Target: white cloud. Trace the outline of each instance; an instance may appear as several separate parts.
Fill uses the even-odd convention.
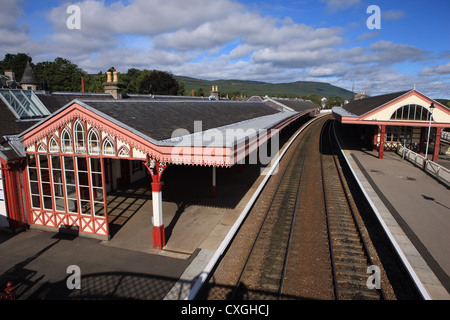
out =
[[[450,75],[450,62],[444,65],[440,65],[433,67],[425,67],[419,74],[422,76],[427,76],[446,75]]]
[[[378,93],[390,92],[413,87],[414,83],[435,88],[442,88],[448,85],[438,79],[432,84],[429,80],[430,76],[445,76],[449,74],[450,63],[432,67],[423,68],[419,74],[402,74],[397,68],[406,62],[415,64],[433,61],[430,53],[412,45],[380,40],[381,32],[364,33],[355,39],[360,45],[351,48],[349,38],[352,22],[348,23],[346,29],[339,27],[319,28],[286,18],[282,19],[258,12],[255,6],[247,6],[233,0],[192,0],[188,2],[177,0],[136,0],[123,3],[87,0],[74,3],[65,1],[47,12],[47,20],[51,27],[48,34],[39,40],[31,39],[29,26],[17,23],[24,12],[22,2],[6,0],[0,13],[0,53],[28,52],[37,63],[43,59],[51,60],[59,56],[68,59],[90,73],[104,71],[112,66],[124,73],[130,68],[166,70],[176,74],[208,79],[243,79],[273,82],[291,82],[299,80],[326,81],[351,89],[352,83]],[[69,30],[66,25],[67,15],[66,10],[71,3],[81,7],[81,30]],[[336,0],[323,0],[327,9],[337,11],[362,6],[361,0],[342,1]],[[383,19],[401,19],[406,14],[399,10],[382,11]],[[441,55],[440,60],[448,58]],[[365,10],[361,12],[365,19]]]

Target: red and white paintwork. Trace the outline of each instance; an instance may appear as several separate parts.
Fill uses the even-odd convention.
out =
[[[408,104],[415,104],[420,105],[429,110],[429,106],[434,103],[435,109],[432,114],[434,121],[431,122],[431,127],[437,127],[436,140],[436,144],[440,143],[440,136],[443,128],[450,127],[450,110],[438,102],[428,97],[414,89],[401,96],[394,99],[360,116],[343,115],[333,111],[334,118],[344,124],[350,124],[371,125],[379,128],[374,136],[374,152],[379,138],[379,158],[383,159],[386,140],[386,126],[398,126],[417,127],[428,128],[430,124],[428,121],[390,120],[392,114],[399,108]],[[433,161],[438,161],[439,148],[436,148],[433,157]],[[421,146],[423,142],[421,137]]]
[[[28,155],[37,155],[41,154],[93,158],[100,158],[103,187],[103,199],[106,203],[106,183],[105,178],[109,179],[111,167],[104,164],[111,159],[140,160],[150,173],[152,178],[153,216],[153,247],[162,249],[166,243],[163,219],[162,200],[162,190],[163,186],[162,175],[168,164],[181,164],[213,166],[212,196],[216,196],[216,167],[230,167],[247,156],[272,137],[270,131],[266,134],[252,137],[244,144],[228,147],[191,146],[185,147],[152,143],[127,128],[109,120],[97,113],[75,101],[44,121],[27,131],[23,136],[23,141]],[[55,229],[60,227],[105,238],[109,238],[108,214],[105,202],[104,216],[84,215],[67,212],[59,212],[42,208],[42,200],[40,209],[32,208],[29,187],[28,170],[24,170],[25,202],[29,213],[27,222],[32,225]],[[75,144],[73,128],[75,121],[80,121],[84,124],[85,141],[87,147],[90,130],[96,130],[100,143],[100,154],[89,154],[88,147],[84,154],[75,154],[75,149],[68,153],[60,152],[50,153],[48,143],[53,138],[61,146],[61,134],[64,129],[70,130],[73,147]],[[277,132],[294,121],[311,112],[318,111],[315,109],[295,114],[291,117],[276,124],[273,128]],[[105,139],[112,141],[114,148],[114,155],[104,154],[102,149]],[[90,171],[89,174],[89,185],[92,186]],[[120,154],[121,150],[125,150],[124,154]]]

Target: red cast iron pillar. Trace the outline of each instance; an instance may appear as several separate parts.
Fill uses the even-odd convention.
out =
[[[152,231],[153,247],[161,249],[165,246],[166,242],[165,235],[165,231],[163,223],[162,200],[162,188],[164,184],[161,180],[162,175],[167,166],[166,162],[160,162],[156,159],[152,159],[149,157],[147,157],[147,161],[144,163],[150,174],[152,178],[152,184],[151,182],[152,190],[153,218],[153,229]]]
[[[380,142],[379,155],[379,159],[383,159],[384,153],[385,137],[386,129],[386,125],[382,125],[381,127]]]
[[[435,143],[433,157],[433,162],[438,162],[440,148],[440,144],[442,128],[438,127],[436,129]]]

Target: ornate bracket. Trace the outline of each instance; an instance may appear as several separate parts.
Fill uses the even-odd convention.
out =
[[[143,162],[148,171],[149,171],[152,178],[152,184],[155,183],[162,184],[161,177],[163,173],[167,167],[168,166],[166,162],[161,162],[156,159],[152,158],[148,155],[147,156],[147,161]]]

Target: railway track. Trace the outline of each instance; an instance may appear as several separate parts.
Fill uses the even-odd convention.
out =
[[[381,284],[377,290],[369,288],[367,284],[368,276],[367,269],[374,265],[355,215],[357,208],[345,179],[336,153],[335,143],[331,136],[333,121],[328,121],[324,126],[321,135],[321,167],[327,223],[335,299],[385,299]]]
[[[197,296],[197,299],[227,300],[234,299],[244,300],[273,299],[384,299],[383,289],[376,290],[367,288],[368,273],[367,268],[374,264],[368,252],[366,242],[361,234],[359,224],[353,215],[357,209],[339,165],[338,157],[334,152],[334,147],[330,132],[331,120],[327,116],[314,122],[294,142],[280,163],[278,173],[271,178],[220,262]]]

